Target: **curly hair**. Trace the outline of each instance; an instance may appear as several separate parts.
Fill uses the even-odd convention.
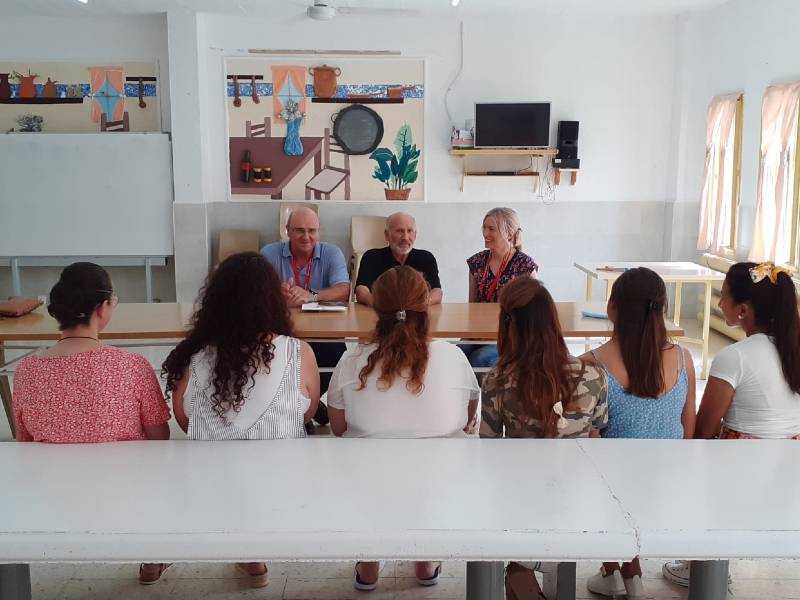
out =
[[[166,390],[168,398],[182,378],[194,354],[206,348],[214,349],[215,361],[211,382],[214,390],[211,397],[214,411],[221,417],[230,410],[239,412],[244,404],[246,395],[255,384],[254,374],[260,369],[269,370],[275,349],[271,339],[277,335],[293,335],[290,313],[281,289],[281,282],[274,268],[262,255],[253,251],[233,255],[224,260],[209,277],[200,293],[199,306],[193,315],[187,337],[169,354],[162,367],[162,376],[166,375]]]
[[[372,286],[373,308],[379,317],[370,342],[378,346],[369,356],[366,364],[359,372],[360,390],[366,388],[366,378],[380,365],[380,373],[377,383],[379,390],[389,389],[397,377],[403,377],[407,374],[406,388],[414,394],[420,394],[424,388],[423,381],[429,358],[429,316],[428,312],[430,288],[422,275],[410,266],[397,266],[383,273]],[[401,319],[400,311],[405,311]]]

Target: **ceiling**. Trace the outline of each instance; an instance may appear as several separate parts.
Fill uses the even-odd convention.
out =
[[[499,14],[504,15],[526,14],[531,15],[552,13],[582,15],[672,15],[705,10],[724,4],[729,0],[461,0],[458,8],[452,8],[449,0],[327,0],[334,4],[344,6],[416,9],[422,14],[462,16]],[[199,11],[240,15],[289,16],[309,5],[311,0],[91,0],[85,5],[75,0],[0,0],[0,16],[99,16],[161,13],[180,7]]]

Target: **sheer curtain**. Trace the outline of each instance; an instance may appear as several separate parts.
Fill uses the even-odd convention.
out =
[[[771,86],[766,90],[762,105],[762,125],[756,215],[753,242],[749,258],[754,261],[771,261],[777,264],[785,264],[791,261],[791,248],[793,228],[792,218],[795,193],[795,172],[798,126],[798,110],[800,106],[800,81],[787,84]]]
[[[709,106],[707,115],[706,152],[703,189],[702,188],[699,234],[697,244],[698,249],[722,255],[724,249],[733,247],[732,223],[736,200],[734,196],[736,171],[735,157],[736,129],[736,116],[741,94],[731,94],[714,97]]]

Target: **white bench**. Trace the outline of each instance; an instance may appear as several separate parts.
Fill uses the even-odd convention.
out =
[[[502,563],[485,561],[521,560],[563,561],[644,558],[685,558],[715,560],[738,557],[800,558],[800,480],[796,477],[800,445],[794,441],[484,440],[366,440],[314,438],[271,442],[136,442],[96,445],[0,444],[0,479],[3,483],[4,510],[0,511],[0,563],[136,561],[243,561],[272,560],[321,561],[367,559],[484,561],[467,565],[467,599],[502,600]],[[725,598],[726,563],[693,563],[691,598]],[[26,566],[0,568],[0,596],[14,600],[30,598]]]

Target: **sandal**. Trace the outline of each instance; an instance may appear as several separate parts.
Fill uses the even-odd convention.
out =
[[[417,577],[416,579],[418,584],[427,587],[434,586],[438,584],[442,568],[442,564],[440,561],[439,563],[434,571],[434,574],[429,578],[425,578],[425,579]]]
[[[269,583],[267,563],[236,563],[236,569],[240,574],[245,575],[251,588],[261,588],[266,587]],[[252,565],[263,565],[263,573],[252,573],[249,568]]]
[[[513,562],[511,562],[506,569],[505,580],[506,600],[540,600],[546,598],[539,585],[535,575],[535,571]]]
[[[358,571],[358,565],[362,564],[359,560],[356,564],[355,569],[353,569],[353,587],[364,592],[370,592],[375,589],[378,585],[378,580],[380,577],[380,567],[378,567],[378,577],[379,578],[372,582],[366,582],[361,579],[361,575]]]
[[[143,585],[152,585],[158,582],[163,574],[173,563],[141,563],[139,570],[139,583]],[[150,572],[145,573],[145,567],[155,565],[159,566],[157,572],[148,571]]]

